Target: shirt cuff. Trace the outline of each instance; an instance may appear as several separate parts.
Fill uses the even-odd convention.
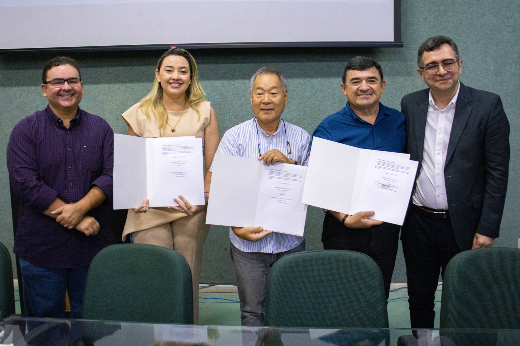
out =
[[[113,188],[113,179],[110,177],[102,175],[102,176],[98,177],[91,185],[91,187],[96,186],[101,189],[107,198],[112,196]]]
[[[47,210],[58,197],[58,192],[51,188],[45,185],[43,185],[37,196],[33,199],[29,201],[28,205],[39,213],[42,213]],[[26,198],[21,197],[22,200]]]

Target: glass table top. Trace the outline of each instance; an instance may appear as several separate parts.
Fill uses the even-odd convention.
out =
[[[397,345],[520,345],[520,330],[451,329],[431,330],[355,328],[333,329],[217,326],[177,325],[81,320],[38,319],[32,318],[10,317],[0,322],[0,345],[54,345],[139,346],[212,345],[277,346],[336,345],[378,346]],[[412,337],[413,333],[419,339]]]

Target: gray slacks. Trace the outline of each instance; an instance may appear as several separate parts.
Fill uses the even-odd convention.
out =
[[[305,240],[300,245],[290,250],[278,253],[244,252],[238,249],[232,244],[230,251],[235,271],[240,302],[241,318],[241,326],[262,326],[264,323],[264,317],[265,297],[267,277],[270,269],[275,262],[282,257],[288,254],[299,252],[305,250]]]

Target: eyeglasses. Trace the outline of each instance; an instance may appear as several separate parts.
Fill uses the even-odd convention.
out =
[[[66,82],[70,85],[74,86],[80,83],[81,81],[81,79],[76,77],[71,77],[73,78],[64,79],[60,78],[56,78],[52,80],[46,82],[43,84],[49,84],[52,86],[63,86],[65,83]]]
[[[447,60],[442,61],[441,64],[443,68],[446,72],[448,72],[452,71],[455,67],[455,66],[460,60],[447,59]],[[439,66],[441,66],[437,63],[431,63],[419,69],[424,70],[433,75],[437,74],[439,71]]]

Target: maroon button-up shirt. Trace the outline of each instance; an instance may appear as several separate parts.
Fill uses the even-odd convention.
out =
[[[15,238],[14,253],[31,263],[38,266],[50,268],[72,268],[89,264],[95,255],[104,247],[113,243],[113,236],[108,219],[103,210],[107,207],[102,205],[93,209],[87,214],[95,218],[100,224],[100,231],[97,235],[88,237],[74,229],[70,230],[62,226],[54,219],[43,214],[58,197],[66,203],[75,203],[84,197],[93,186],[101,188],[108,200],[112,193],[113,176],[113,131],[107,122],[103,119],[79,109],[75,119],[71,121],[68,130],[49,107],[32,115],[19,122],[12,131],[7,149],[7,163],[11,184],[20,201],[18,227]]]

